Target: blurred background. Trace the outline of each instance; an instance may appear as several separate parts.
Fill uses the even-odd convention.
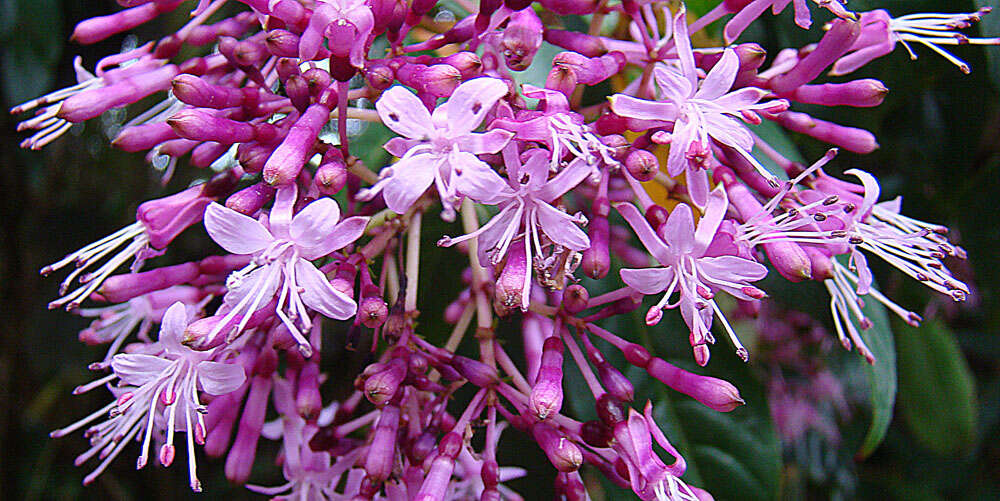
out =
[[[1000,251],[1000,106],[1000,48],[958,47],[954,51],[974,68],[970,76],[919,46],[919,61],[911,61],[902,48],[850,76],[881,79],[891,91],[883,106],[872,109],[800,109],[824,119],[874,131],[882,148],[865,157],[842,152],[830,173],[856,167],[874,173],[882,182],[883,200],[902,195],[904,214],[950,227],[952,240],[967,249],[969,261],[947,263],[974,291],[964,304],[934,294],[895,270],[875,268],[883,292],[928,319],[918,330],[876,313],[881,367],[869,368],[836,344],[821,286],[788,287],[775,280],[764,284],[775,301],[765,307],[769,321],[740,320],[755,358],[745,367],[723,350],[716,350],[706,371],[737,383],[748,405],[729,414],[717,415],[633,372],[638,405],[651,398],[663,428],[692,464],[687,481],[708,489],[719,499],[1000,499],[1000,341]],[[20,150],[15,118],[0,112],[0,413],[0,499],[171,499],[189,497],[184,468],[134,470],[131,448],[90,488],[79,483],[93,465],[75,468],[72,459],[87,447],[79,433],[54,441],[47,433],[84,416],[107,403],[100,391],[72,397],[71,389],[92,379],[85,365],[103,355],[105,347],[87,347],[75,339],[88,322],[62,311],[46,311],[62,276],[43,279],[37,270],[68,253],[133,221],[135,207],[142,201],[174,192],[206,174],[182,165],[166,188],[141,155],[112,150],[108,142],[128,114],[119,109],[76,128],[40,152]],[[75,82],[71,60],[81,54],[85,67],[131,43],[156,39],[183,22],[184,9],[134,32],[85,47],[66,42],[76,22],[117,10],[114,0],[4,0],[0,5],[0,84],[4,109]],[[506,433],[500,462],[528,467],[530,479],[510,484],[528,499],[547,499],[554,472],[534,445],[516,432]],[[766,15],[740,38],[760,42],[770,53],[817,40],[825,13],[814,9],[814,28],[808,32],[793,26],[788,12],[776,18]],[[666,359],[691,367],[682,338],[678,321],[647,330],[640,320],[619,319],[609,328],[645,343]],[[850,0],[853,11],[884,7],[895,15],[926,11],[969,12],[996,1]],[[422,325],[432,332],[446,332],[439,312],[462,285],[427,281]],[[215,252],[200,228],[192,228],[152,267],[184,261]],[[207,495],[254,499],[247,490],[224,481],[221,461],[198,459]],[[789,153],[808,160],[820,157],[827,146],[804,136],[768,131]],[[274,446],[261,448],[252,482],[277,485],[281,475],[273,465]],[[585,475],[594,499],[625,499],[627,495],[588,471]],[[446,276],[458,276],[443,251],[432,249],[424,264]],[[1000,11],[967,33],[1000,36]],[[581,418],[594,414],[591,401],[582,399],[567,406]],[[687,2],[695,14],[716,1]],[[326,362],[352,358],[335,347]],[[515,336],[514,322],[502,324],[502,335]],[[430,227],[427,247],[445,228]],[[349,363],[337,377],[353,379]]]

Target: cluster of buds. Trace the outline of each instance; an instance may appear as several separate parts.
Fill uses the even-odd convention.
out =
[[[38,111],[19,128],[36,131],[22,145],[35,150],[55,140],[73,125],[157,95],[161,100],[126,123],[111,143],[171,172],[182,162],[215,171],[203,183],[140,205],[134,223],[41,270],[73,268],[52,304],[97,320],[79,335],[88,344],[111,344],[105,357],[90,367],[102,375],[76,392],[105,389],[114,397],[107,406],[52,435],[84,430],[92,445],[77,461],[99,460],[88,484],[133,442],[141,443],[137,468],[145,467],[153,442],[165,467],[175,460],[175,433],[185,433],[191,489],[200,490],[194,448],[225,458],[225,473],[232,482],[248,483],[261,437],[280,441],[284,486],[247,488],[288,499],[521,499],[503,483],[526,473],[496,462],[501,431],[508,426],[530,435],[558,472],[555,488],[561,499],[589,499],[579,469],[586,463],[645,500],[706,500],[712,495],[682,480],[687,464],[654,420],[651,405],[635,401],[632,382],[609,359],[619,359],[720,413],[744,404],[732,383],[680,369],[603,326],[609,317],[630,314],[653,295],[644,321],[655,327],[667,309],[680,309],[695,363],[708,364],[715,322],[739,359],[752,359],[725,315],[732,301],[715,301],[724,292],[744,310],[758,313],[768,294],[754,284],[773,271],[791,282],[822,281],[827,288],[839,343],[876,363],[864,341],[866,300],[878,301],[912,325],[921,319],[875,290],[867,259],[877,257],[931,288],[962,302],[970,288],[950,274],[945,262],[966,257],[943,227],[903,216],[899,199],[880,202],[877,179],[864,171],[847,170],[848,179],[826,173],[839,148],[865,154],[879,147],[872,132],[793,111],[800,104],[865,108],[880,105],[888,90],[876,79],[814,84],[821,73],[847,74],[902,45],[920,43],[968,70],[943,44],[998,44],[998,39],[970,38],[958,32],[987,13],[891,16],[885,11],[853,13],[837,0],[813,0],[836,16],[813,46],[780,50],[773,59],[755,42],[693,49],[690,34],[730,15],[723,31],[728,44],[769,8],[777,14],[789,1],[726,0],[697,20],[678,2],[563,0],[456,2],[469,12],[451,12],[429,0],[200,0],[185,25],[167,37],[101,60],[91,73],[76,59],[78,84],[17,106],[11,112]],[[448,222],[460,218],[464,235],[431,238],[467,262],[461,292],[442,314],[455,329],[443,346],[428,342],[418,323],[422,221],[437,214]],[[334,403],[324,402],[321,386],[329,386],[320,357],[326,327],[373,339],[371,361]],[[182,7],[180,0],[118,0],[125,11],[80,22],[72,38],[94,44]],[[764,119],[834,147],[811,167],[789,160],[753,131]],[[147,261],[167,253],[175,236],[199,224],[225,253],[142,271]],[[364,166],[351,130],[368,121],[397,133],[383,148],[398,160],[384,166]],[[589,388],[599,419],[581,422],[563,408],[565,365],[576,365]],[[543,43],[560,48],[544,81],[521,83],[522,70],[537,64]],[[523,353],[508,353],[496,332],[498,316],[519,324]],[[616,91],[596,105],[580,106],[584,93],[599,83]],[[625,286],[592,296],[578,281],[583,276]],[[590,19],[589,33],[569,31],[560,15]],[[810,27],[809,3],[794,1],[796,25]],[[455,354],[471,330],[479,358]]]

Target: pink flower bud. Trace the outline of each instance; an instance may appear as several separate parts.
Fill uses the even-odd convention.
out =
[[[472,384],[482,388],[491,387],[495,385],[500,381],[496,370],[485,363],[457,355],[452,358],[450,363],[460,374]]]
[[[221,109],[242,105],[244,94],[240,89],[227,86],[213,85],[196,76],[187,74],[179,74],[171,82],[173,94],[183,102],[192,106]]]
[[[136,74],[110,85],[77,93],[64,100],[60,106],[57,116],[70,122],[81,122],[98,116],[109,109],[132,104],[156,92],[166,90],[170,87],[171,81],[179,72],[177,65],[168,64],[155,69]]]
[[[646,369],[650,375],[678,392],[686,394],[705,405],[717,411],[728,412],[745,403],[734,385],[720,379],[691,373],[670,364],[659,358],[652,358]]]
[[[136,219],[144,225],[152,246],[157,249],[163,249],[179,234],[188,227],[201,221],[206,207],[215,198],[203,195],[204,185],[197,185],[181,192],[162,198],[145,202],[137,208]]]
[[[543,24],[533,9],[528,8],[511,14],[507,26],[503,32],[501,43],[502,53],[509,68],[515,71],[525,71],[530,65],[542,42]]]
[[[330,109],[324,105],[317,103],[308,108],[290,129],[286,137],[266,162],[263,171],[263,180],[273,186],[287,184],[296,178],[311,154],[318,135],[324,125],[329,121]]]
[[[88,19],[77,24],[71,37],[73,41],[83,44],[90,44],[98,42],[113,35],[130,30],[157,17],[162,13],[171,11],[181,4],[184,0],[170,0],[163,2],[151,2],[106,16],[101,16]]]
[[[329,162],[324,162],[317,170],[313,179],[313,183],[322,195],[332,196],[340,192],[346,186],[348,178],[348,174],[346,166],[341,159],[336,159]]]
[[[583,461],[583,457],[579,447],[553,427],[543,422],[539,422],[532,426],[533,437],[555,468],[562,472],[570,472],[578,470]]]
[[[625,166],[629,174],[635,179],[641,182],[651,181],[659,171],[659,164],[655,155],[647,150],[638,149],[630,152],[625,161]]]
[[[544,40],[552,44],[570,51],[576,52],[588,57],[598,57],[607,53],[607,49],[604,43],[600,38],[583,33],[556,29],[546,29],[544,32]]]
[[[251,216],[255,215],[265,204],[273,198],[276,190],[272,187],[260,182],[243,189],[235,193],[226,199],[225,206],[238,212]]]
[[[222,118],[204,111],[196,110],[183,110],[166,121],[180,137],[201,141],[211,141],[228,144],[251,141],[256,137],[255,127],[248,123]]]
[[[395,457],[397,437],[400,413],[400,407],[393,405],[386,405],[381,411],[377,424],[374,429],[365,460],[364,467],[365,471],[374,484],[378,484],[386,480],[392,472]]]
[[[795,67],[783,74],[770,78],[769,85],[771,89],[780,94],[788,92],[815,79],[829,66],[846,53],[861,33],[861,23],[836,18],[831,24],[831,29],[827,31],[814,50],[798,61]]]
[[[562,381],[563,377],[562,365],[563,361],[563,344],[560,338],[556,336],[551,336],[544,341],[541,363],[536,381],[532,388],[528,406],[529,411],[540,420],[544,420],[553,413],[558,413],[561,408],[563,397]]]
[[[797,88],[786,96],[782,96],[801,103],[816,104],[827,106],[839,106],[870,107],[879,106],[884,100],[889,91],[881,81],[873,79],[861,79],[843,83],[832,83],[817,85],[804,85]]]
[[[369,328],[376,328],[384,324],[388,316],[388,308],[386,304],[380,297],[372,296],[363,299],[359,305],[357,315],[363,325]]]
[[[571,314],[576,314],[585,309],[589,300],[589,294],[586,288],[578,284],[573,284],[566,287],[563,293],[562,302],[562,306],[564,310]]]
[[[272,379],[268,376],[257,376],[253,378],[237,431],[237,435],[226,459],[225,470],[226,478],[235,483],[245,483],[249,476],[255,457],[257,444],[266,415],[267,405],[272,384]]]
[[[369,376],[364,383],[364,392],[367,399],[377,406],[381,406],[387,402],[395,395],[407,372],[407,366],[406,361],[401,358],[394,358],[387,363],[383,369]]]
[[[803,133],[822,141],[842,147],[852,152],[864,154],[870,153],[879,147],[874,135],[867,130],[839,125],[814,118],[804,113],[786,111],[777,115],[775,120],[781,125],[793,131]]]

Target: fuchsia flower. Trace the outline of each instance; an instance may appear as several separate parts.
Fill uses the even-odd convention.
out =
[[[673,131],[666,140],[671,146],[667,164],[667,174],[673,177],[685,172],[691,198],[700,208],[706,203],[709,187],[707,170],[713,158],[710,139],[732,148],[752,165],[774,187],[779,183],[750,153],[753,147],[753,137],[738,119],[746,120],[757,111],[784,111],[788,103],[781,99],[759,103],[760,99],[769,94],[767,90],[749,87],[730,92],[739,69],[739,59],[732,48],[725,49],[722,57],[703,80],[699,82],[687,28],[685,11],[683,7],[674,18],[674,38],[677,48],[680,68],[659,65],[654,72],[654,78],[666,102],[644,100],[621,94],[610,97],[612,111],[625,117],[663,123],[673,121]]]
[[[925,46],[943,57],[956,66],[964,73],[969,73],[970,69],[967,63],[940,47],[944,45],[1000,45],[1000,38],[976,38],[966,36],[956,30],[967,28],[993,10],[989,7],[984,7],[973,13],[961,14],[927,13],[905,15],[893,19],[890,13],[883,9],[862,13],[860,19],[862,26],[861,36],[853,43],[848,54],[840,58],[833,66],[831,75],[843,75],[853,72],[875,59],[891,53],[895,48],[897,42],[903,45],[912,60],[916,60],[917,56],[909,43],[917,43]]]
[[[548,176],[549,168],[549,152],[540,149],[528,150],[523,165],[514,148],[504,151],[508,175],[506,181],[490,169],[475,177],[463,177],[460,181],[460,190],[471,198],[481,203],[500,206],[500,212],[477,231],[456,238],[444,237],[437,244],[448,247],[473,238],[478,238],[480,251],[485,254],[494,266],[501,262],[516,239],[523,239],[525,265],[520,298],[520,307],[526,311],[529,301],[531,267],[546,269],[545,249],[550,243],[559,248],[575,251],[581,251],[590,247],[589,237],[575,224],[586,224],[586,219],[580,212],[572,216],[552,206],[551,203],[583,181],[590,173],[590,167],[582,160],[575,160],[550,180]]]
[[[269,218],[259,221],[216,203],[209,205],[205,213],[205,227],[212,239],[226,250],[235,254],[253,254],[253,259],[248,266],[231,274],[227,280],[228,291],[223,299],[228,312],[209,337],[215,334],[232,319],[240,317],[240,323],[229,336],[234,336],[242,331],[251,315],[277,294],[278,302],[276,313],[306,353],[311,353],[308,340],[301,334],[311,326],[308,308],[340,321],[354,316],[357,306],[355,300],[331,286],[328,278],[310,262],[342,248],[355,241],[363,234],[368,217],[351,217],[341,221],[339,206],[331,198],[322,198],[311,203],[292,217],[292,210],[298,195],[295,183],[279,188]]]
[[[677,205],[664,225],[654,232],[646,220],[632,204],[620,204],[616,207],[638,236],[645,247],[663,267],[640,269],[621,269],[621,276],[627,285],[646,295],[656,294],[666,291],[659,302],[648,311],[645,322],[649,325],[656,325],[662,317],[662,309],[680,307],[681,313],[691,331],[690,340],[698,363],[704,365],[708,360],[706,343],[714,341],[710,332],[713,315],[718,315],[737,350],[737,354],[745,361],[748,355],[713,298],[716,291],[723,290],[740,299],[751,300],[763,298],[764,292],[748,284],[766,277],[767,268],[757,262],[731,255],[710,256],[709,249],[728,208],[728,200],[724,189],[720,184],[710,195],[705,213],[695,228],[691,207],[686,204]],[[668,303],[675,290],[680,294],[677,303]]]
[[[65,428],[52,432],[53,437],[64,436],[88,424],[101,415],[110,411],[110,419],[89,428],[86,433],[91,442],[91,448],[77,458],[78,465],[99,453],[103,461],[83,482],[90,483],[99,475],[133,438],[141,433],[143,445],[137,464],[137,469],[146,466],[150,445],[155,431],[165,430],[166,437],[158,456],[162,465],[169,466],[175,457],[174,435],[176,431],[186,432],[190,487],[197,492],[201,489],[196,473],[194,443],[203,444],[206,432],[203,416],[205,409],[198,396],[198,389],[212,395],[222,395],[232,392],[242,385],[246,377],[243,367],[211,360],[217,355],[215,351],[194,351],[180,343],[189,319],[187,307],[178,301],[164,313],[158,341],[142,348],[145,353],[117,354],[111,361],[112,374],[77,390],[82,392],[118,378],[122,385],[112,390],[118,399],[101,410]]]
[[[307,28],[302,34],[299,45],[300,57],[305,60],[314,60],[325,39],[329,41],[329,48],[334,55],[348,58],[351,65],[363,69],[370,35],[375,23],[374,16],[371,9],[364,0],[319,0],[311,17]]]
[[[726,43],[731,43],[756,19],[770,7],[773,14],[777,15],[791,3],[793,4],[795,24],[804,29],[808,29],[812,25],[811,15],[806,0],[728,0],[724,3],[743,4],[743,6],[735,9],[736,15],[727,22],[724,33]],[[812,0],[818,5],[825,8],[838,17],[846,19],[856,19],[856,14],[847,10],[844,5],[849,3],[845,0]]]
[[[474,133],[494,104],[508,92],[508,86],[501,80],[485,77],[467,81],[458,87],[447,102],[439,106],[430,114],[418,98],[403,87],[397,86],[387,90],[376,103],[376,108],[384,124],[404,138],[394,138],[385,144],[386,150],[400,158],[399,162],[383,170],[382,179],[371,188],[359,194],[359,199],[368,200],[381,192],[388,207],[398,213],[405,213],[432,183],[436,185],[447,219],[453,218],[454,207],[461,195],[456,189],[456,176],[478,176],[490,170],[489,166],[477,158],[477,154],[496,153],[509,142],[513,134],[500,128],[483,133]]]

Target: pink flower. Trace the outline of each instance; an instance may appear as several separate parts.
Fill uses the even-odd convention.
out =
[[[385,145],[386,150],[400,158],[399,162],[383,170],[382,179],[371,188],[359,194],[359,199],[368,200],[381,192],[388,207],[398,213],[405,213],[432,183],[436,185],[447,218],[453,217],[455,203],[460,197],[455,185],[456,177],[466,172],[473,174],[489,169],[488,165],[477,158],[477,154],[496,153],[509,142],[513,134],[500,128],[483,133],[473,133],[497,101],[507,93],[508,87],[502,80],[484,77],[467,81],[455,89],[450,99],[430,113],[416,96],[399,85],[390,89],[376,102],[376,109],[384,124],[404,138],[394,138]]]
[[[551,203],[577,185],[590,175],[591,169],[583,160],[574,160],[561,172],[549,179],[549,152],[541,149],[532,150],[526,153],[527,159],[523,166],[514,148],[504,153],[508,174],[506,181],[489,168],[478,176],[461,178],[460,190],[474,200],[486,204],[499,206],[500,210],[493,218],[477,231],[456,238],[444,237],[437,244],[448,247],[473,238],[478,238],[480,252],[485,254],[493,265],[497,265],[503,260],[515,239],[522,238],[527,264],[524,268],[520,308],[526,310],[529,302],[532,264],[537,268],[546,268],[545,249],[550,242],[560,249],[580,251],[590,248],[590,239],[576,224],[586,224],[586,218],[580,213],[572,216],[552,206]]]
[[[175,456],[174,435],[177,430],[187,433],[190,483],[193,490],[200,491],[200,484],[196,474],[194,443],[203,444],[206,432],[203,417],[205,410],[198,397],[198,389],[212,395],[222,395],[232,392],[242,385],[246,377],[242,366],[213,361],[214,351],[195,351],[181,344],[181,339],[189,321],[187,307],[178,301],[165,312],[158,341],[144,349],[145,353],[118,354],[113,357],[111,364],[113,374],[94,383],[102,383],[118,378],[123,386],[114,389],[117,399],[106,407],[76,423],[52,433],[53,437],[63,436],[80,428],[106,412],[110,412],[111,418],[86,430],[92,447],[76,459],[78,465],[99,453],[103,461],[83,482],[90,483],[100,474],[131,440],[141,433],[143,444],[136,468],[143,468],[146,464],[154,430],[165,430],[166,439],[159,452],[160,463],[169,467]],[[98,386],[92,382],[86,389]]]
[[[267,224],[216,203],[209,205],[205,213],[205,226],[212,239],[229,252],[236,254],[253,254],[253,259],[248,266],[231,274],[227,280],[228,291],[224,298],[224,307],[231,309],[215,329],[219,329],[240,315],[242,319],[232,335],[238,334],[250,319],[251,315],[278,293],[277,315],[300,344],[300,349],[310,354],[309,341],[301,334],[311,326],[307,307],[333,319],[343,320],[353,316],[358,308],[354,300],[331,286],[325,275],[310,262],[342,248],[355,241],[363,234],[368,217],[353,217],[340,221],[340,208],[332,198],[322,198],[311,203],[293,217],[291,212],[298,195],[295,183],[279,188]],[[214,330],[209,337],[218,333]]]
[[[768,270],[757,262],[731,255],[712,257],[707,252],[727,211],[729,201],[721,184],[710,195],[705,213],[695,228],[691,207],[686,204],[678,204],[657,233],[632,204],[620,204],[615,207],[635,231],[646,248],[663,267],[640,269],[621,269],[621,276],[627,285],[646,295],[656,294],[666,291],[661,300],[647,312],[646,321],[647,325],[656,325],[662,317],[662,309],[680,307],[681,313],[691,332],[690,340],[699,364],[707,363],[708,353],[705,343],[714,341],[710,332],[713,314],[719,315],[741,359],[747,360],[747,352],[738,339],[713,298],[716,291],[723,290],[740,299],[749,300],[764,298],[764,293],[748,283],[764,278]],[[678,301],[672,304],[668,302],[674,291],[680,292]]]
[[[749,162],[774,187],[779,183],[750,153],[753,147],[753,137],[737,117],[744,118],[760,110],[787,109],[787,103],[781,100],[758,103],[769,91],[748,87],[730,92],[739,69],[739,58],[732,48],[725,49],[722,57],[699,84],[683,7],[674,18],[674,38],[677,48],[680,68],[659,65],[654,71],[654,78],[661,93],[667,102],[642,100],[621,93],[610,97],[612,111],[621,116],[656,122],[673,122],[673,131],[669,138],[671,146],[667,164],[668,174],[675,177],[686,171],[689,192],[696,205],[703,207],[707,199],[709,187],[707,168],[712,158],[710,139],[732,148]]]

